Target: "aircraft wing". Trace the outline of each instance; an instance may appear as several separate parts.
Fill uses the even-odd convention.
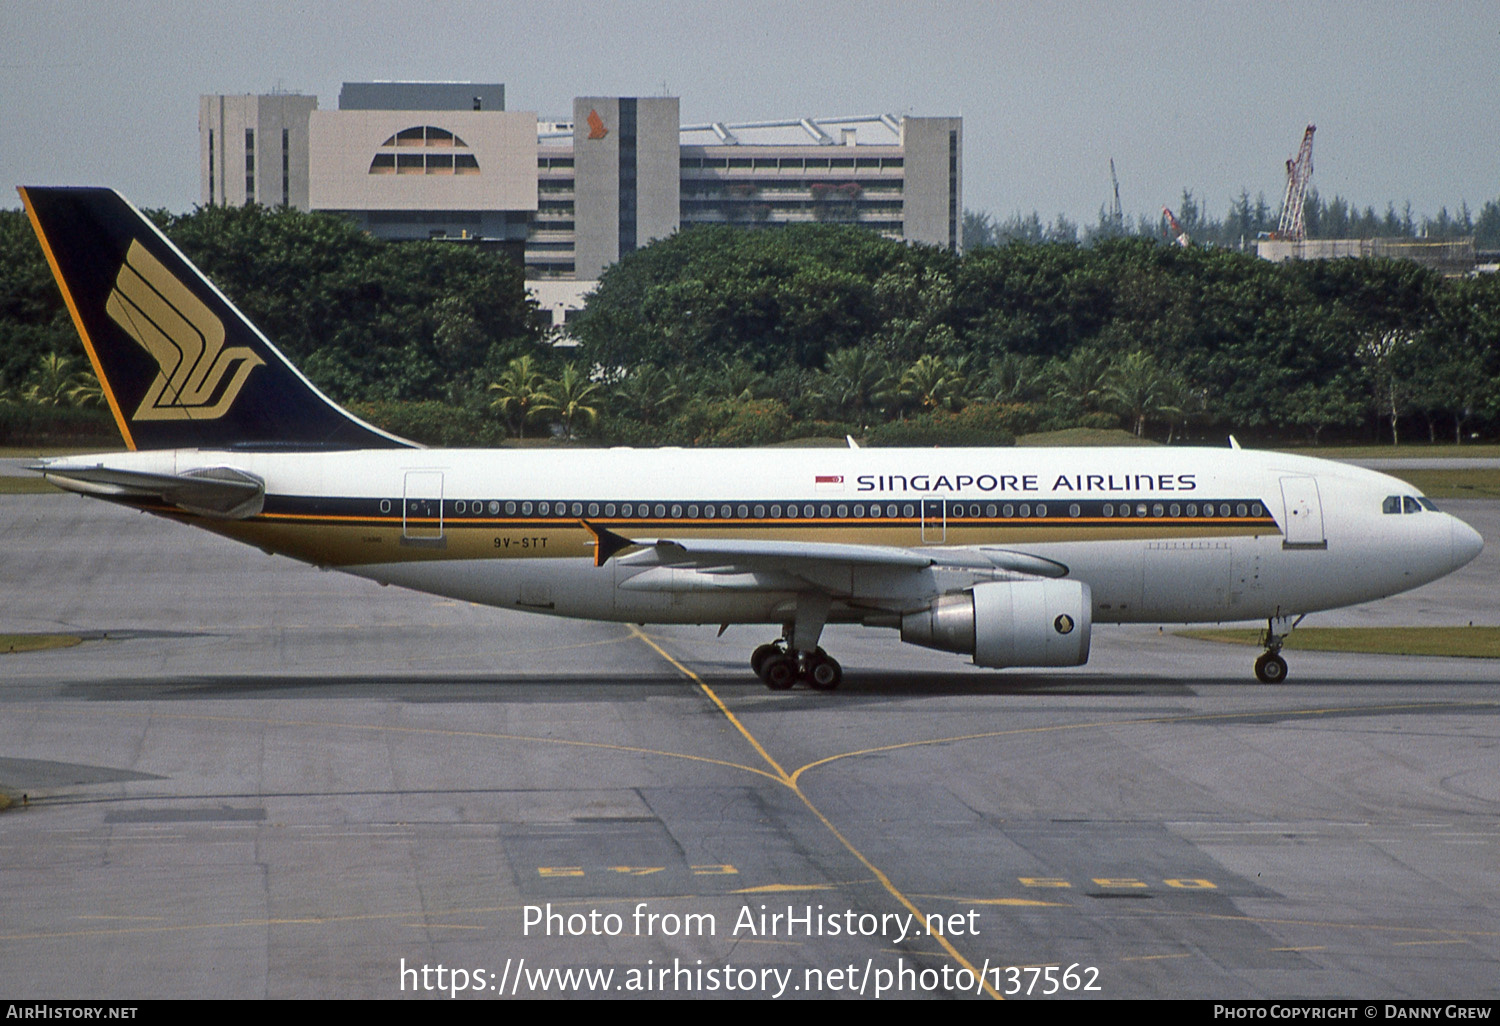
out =
[[[861,544],[733,539],[670,538],[628,538],[584,521],[584,525],[596,536],[596,566],[630,547],[638,550],[618,557],[621,566],[640,567],[643,572],[620,585],[627,590],[803,590],[809,588],[837,593],[848,591],[851,574],[861,571],[900,575],[935,570],[974,571],[991,578],[998,573],[1051,578],[1066,576],[1069,568],[1054,561],[1022,552],[996,548],[912,548]]]
[[[229,467],[202,468],[176,475],[110,468],[100,465],[85,465],[50,462],[27,467],[43,474],[48,481],[65,490],[107,498],[157,499],[188,512],[218,519],[243,519],[258,514],[264,506],[265,482],[255,475]]]

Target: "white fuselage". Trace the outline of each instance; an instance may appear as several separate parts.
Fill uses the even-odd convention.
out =
[[[920,571],[852,566],[834,573],[820,565],[812,584],[832,597],[831,622],[909,610],[980,581],[1024,575],[1027,557],[1062,565],[1063,575],[1088,584],[1096,622],[1213,622],[1293,615],[1369,601],[1431,582],[1472,559],[1482,543],[1469,526],[1432,508],[1383,512],[1420,494],[1408,484],[1375,472],[1308,457],[1228,449],[997,449],[562,450],[383,450],[304,454],[183,450],[69,458],[67,462],[167,474],[228,466],[265,480],[266,510],[245,520],[213,520],[169,513],[263,548],[379,581],[474,602],[590,619],[674,623],[786,622],[788,604],[806,585],[796,547],[831,541],[930,553],[933,565]],[[639,566],[619,557],[596,565],[590,524],[629,539],[758,539],[788,547],[784,573],[720,574]],[[975,569],[990,557],[997,569]]]

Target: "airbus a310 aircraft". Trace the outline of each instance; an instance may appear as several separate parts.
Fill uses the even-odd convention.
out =
[[[378,581],[468,601],[570,617],[639,623],[780,625],[781,638],[755,648],[750,664],[772,689],[838,686],[842,668],[818,646],[826,623],[852,623],[899,630],[902,641],[971,656],[982,667],[1058,667],[1086,662],[1093,623],[1265,621],[1264,652],[1254,665],[1262,682],[1283,680],[1282,642],[1304,614],[1385,597],[1439,578],[1476,557],[1481,536],[1402,482],[1382,474],[1311,458],[1234,449],[1125,449],[443,450],[420,447],[358,420],[324,396],[158,230],[116,192],[100,189],[23,188],[20,193],[130,452],[45,460],[35,467],[57,486],[161,515],[290,557]]]

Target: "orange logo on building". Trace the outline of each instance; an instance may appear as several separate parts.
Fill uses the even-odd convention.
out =
[[[605,138],[608,133],[608,130],[599,114],[593,109],[591,109],[587,118],[587,123],[590,130],[587,138],[591,140],[596,140]]]

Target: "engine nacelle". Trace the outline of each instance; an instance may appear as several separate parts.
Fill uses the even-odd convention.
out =
[[[1091,593],[1088,585],[1073,579],[982,583],[963,593],[938,597],[924,610],[903,615],[901,623],[901,641],[943,650],[971,654],[976,665],[995,668],[1083,665],[1088,659],[1091,633]]]

